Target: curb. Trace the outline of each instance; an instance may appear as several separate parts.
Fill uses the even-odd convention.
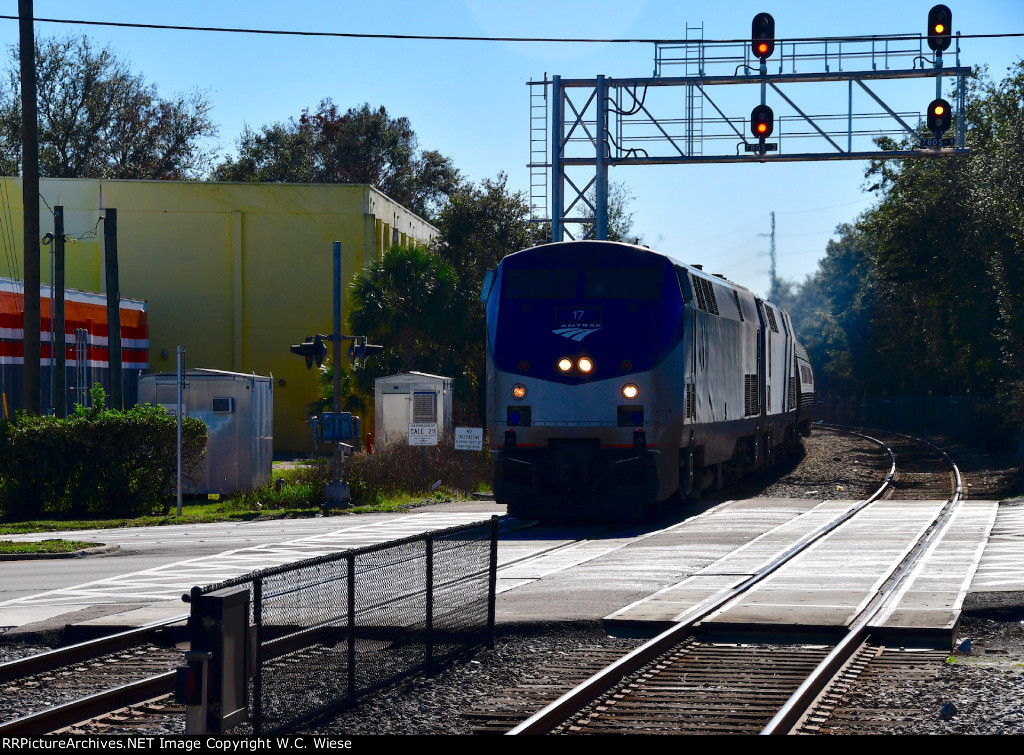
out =
[[[120,549],[118,545],[108,545],[104,546],[98,546],[82,549],[76,551],[60,553],[20,553],[0,554],[0,561],[40,560],[47,559],[75,558],[114,552]]]

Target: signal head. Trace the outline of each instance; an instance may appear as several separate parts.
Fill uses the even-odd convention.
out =
[[[932,51],[941,52],[947,49],[951,43],[951,11],[946,5],[935,5],[929,12],[928,21],[928,45]]]
[[[751,42],[753,55],[763,62],[773,54],[775,43],[775,30],[773,17],[767,13],[758,13],[752,21]]]
[[[927,127],[934,133],[936,137],[941,138],[942,133],[951,128],[952,111],[949,103],[943,99],[936,99],[929,104],[927,114]]]
[[[774,117],[772,109],[766,105],[758,105],[752,110],[750,118],[750,128],[752,135],[760,139],[764,139],[772,135],[774,127]]]
[[[317,334],[315,338],[312,350],[312,356],[318,367],[322,365],[326,358],[328,350],[323,338],[320,334]]]

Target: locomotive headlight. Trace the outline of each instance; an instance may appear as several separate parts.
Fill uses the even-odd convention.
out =
[[[563,373],[567,373],[571,370],[573,365],[572,360],[566,357],[562,357],[557,363],[557,367],[559,371]]]
[[[632,400],[637,398],[639,394],[639,389],[635,384],[627,383],[622,387],[621,392],[623,397],[628,400]]]
[[[594,363],[590,358],[586,357],[580,357],[577,363],[578,368],[582,373],[587,374],[593,371],[594,367]]]
[[[526,397],[527,393],[527,389],[525,385],[516,383],[512,388],[511,392],[514,398],[518,400],[521,400]]]

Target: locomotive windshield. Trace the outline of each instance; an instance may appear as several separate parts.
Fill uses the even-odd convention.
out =
[[[574,269],[537,270],[527,269],[512,269],[504,271],[503,298],[515,300],[526,299],[534,300],[573,299],[576,295],[578,272]]]
[[[582,299],[636,300],[654,300],[660,297],[664,271],[660,267],[612,267],[581,270],[573,269],[507,269],[503,276],[503,297],[508,300],[572,300],[580,298],[580,285],[582,281]]]
[[[488,299],[488,336],[496,366],[561,382],[598,379],[653,367],[679,339],[683,302],[673,264],[665,256],[625,245],[602,242],[569,242],[532,248],[505,258],[499,268],[500,296]],[[594,360],[598,368],[584,376],[559,373],[555,364],[568,354],[582,354]]]
[[[626,267],[587,269],[584,274],[584,296],[588,299],[635,299],[650,300],[659,298],[661,294],[661,286],[664,275],[663,267],[648,267],[642,268]]]

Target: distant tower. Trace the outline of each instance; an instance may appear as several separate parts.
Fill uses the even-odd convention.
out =
[[[773,210],[770,215],[771,219],[770,246],[770,290],[774,293],[777,283],[777,259],[775,237],[775,214]]]

